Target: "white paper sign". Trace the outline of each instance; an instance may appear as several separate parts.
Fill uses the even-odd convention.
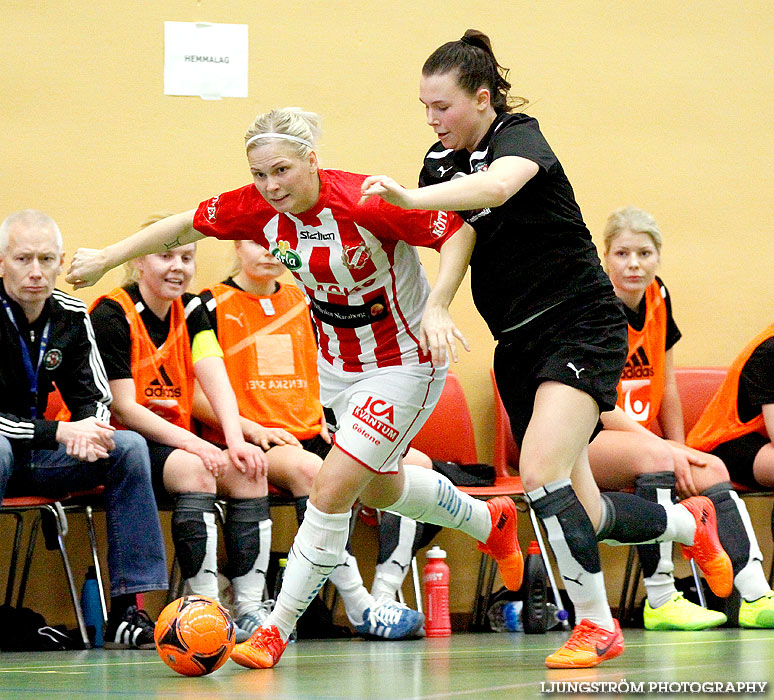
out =
[[[188,95],[199,96],[205,99],[219,99],[223,97],[248,97],[248,25],[177,22],[164,22],[165,38],[164,93],[168,95]]]

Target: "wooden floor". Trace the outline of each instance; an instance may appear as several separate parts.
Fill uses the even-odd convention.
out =
[[[556,692],[574,689],[567,682],[644,684],[641,688],[663,697],[677,697],[662,685],[662,694],[653,683],[704,683],[774,682],[774,631],[725,629],[699,632],[650,632],[626,629],[627,652],[595,669],[556,672],[545,668],[542,659],[560,645],[566,636],[558,631],[536,636],[520,634],[455,634],[449,639],[396,642],[344,641],[303,641],[289,646],[277,668],[266,671],[248,671],[231,662],[210,676],[190,679],[175,674],[161,662],[154,651],[104,651],[16,653],[0,653],[0,699],[47,698],[179,698],[187,700],[222,698],[257,698],[275,700],[399,699],[404,700],[514,698],[588,696],[589,685],[584,692]],[[605,697],[637,697],[644,693],[607,693]],[[698,693],[698,697],[725,697],[729,695]]]

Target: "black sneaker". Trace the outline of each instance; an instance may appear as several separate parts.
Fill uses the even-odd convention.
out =
[[[122,619],[115,621],[109,620],[104,634],[104,649],[155,649],[154,632],[154,624],[146,612],[132,605],[126,611]]]

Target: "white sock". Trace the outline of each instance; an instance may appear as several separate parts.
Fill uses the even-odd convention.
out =
[[[207,535],[204,559],[198,572],[192,577],[185,581],[186,589],[193,594],[206,596],[218,601],[219,595],[217,568],[217,527],[214,512],[204,512],[203,517]]]
[[[742,521],[749,543],[749,550],[748,561],[741,571],[735,576],[734,583],[742,598],[749,603],[770,592],[771,590],[761,565],[762,555],[752,523],[744,502],[735,491],[731,490],[730,495],[736,506]]]
[[[475,499],[456,488],[448,478],[435,471],[412,465],[404,465],[405,482],[402,494],[396,502],[384,509],[412,519],[460,530],[484,543],[488,538],[492,527],[490,512],[485,502]]]
[[[348,619],[352,625],[359,625],[363,623],[363,614],[366,609],[375,607],[375,601],[364,586],[355,557],[349,552],[345,550],[345,555],[343,561],[337,565],[329,577],[330,581],[335,585],[343,600]]]
[[[289,556],[281,590],[276,600],[274,609],[263,626],[276,625],[283,640],[287,640],[301,614],[304,612],[338,563],[342,560],[349,534],[349,523],[351,512],[332,514],[325,513],[317,509],[310,500],[307,505],[305,517],[296,534]]]
[[[656,571],[652,576],[643,579],[649,604],[654,609],[670,601],[676,590],[673,573],[674,568],[673,559],[673,542],[659,542],[659,559]]]
[[[232,585],[234,597],[234,612],[237,619],[243,615],[259,607],[263,600],[266,573],[270,559],[272,524],[271,518],[259,522],[260,534],[260,548],[258,556],[247,574],[232,579]]]
[[[658,539],[659,542],[670,541],[676,541],[685,545],[693,545],[696,528],[696,521],[692,513],[680,503],[676,504],[668,503],[662,503],[667,515],[667,526],[663,536]]]
[[[576,625],[585,618],[611,632],[614,628],[614,623],[608,602],[603,573],[590,573],[584,569],[572,554],[566,541],[558,517],[554,515],[542,519],[547,535],[568,594],[574,604]]]
[[[409,570],[413,556],[413,549],[417,526],[416,520],[400,516],[398,540],[394,550],[388,555],[386,561],[377,564],[371,591],[371,595],[378,600],[384,598],[395,600],[398,592]]]
[[[659,559],[654,575],[643,579],[649,604],[654,609],[670,601],[676,590],[673,573],[674,569],[673,556],[673,543],[670,541],[658,543]],[[672,504],[671,495],[671,489],[665,488],[657,488],[656,491],[658,503],[665,507]]]

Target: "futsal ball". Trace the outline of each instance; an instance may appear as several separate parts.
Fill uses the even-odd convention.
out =
[[[229,657],[235,643],[235,626],[229,612],[215,600],[200,595],[189,595],[172,602],[162,610],[155,625],[154,636],[157,650],[162,660],[177,673],[188,676],[201,676],[211,673],[221,667]]]

